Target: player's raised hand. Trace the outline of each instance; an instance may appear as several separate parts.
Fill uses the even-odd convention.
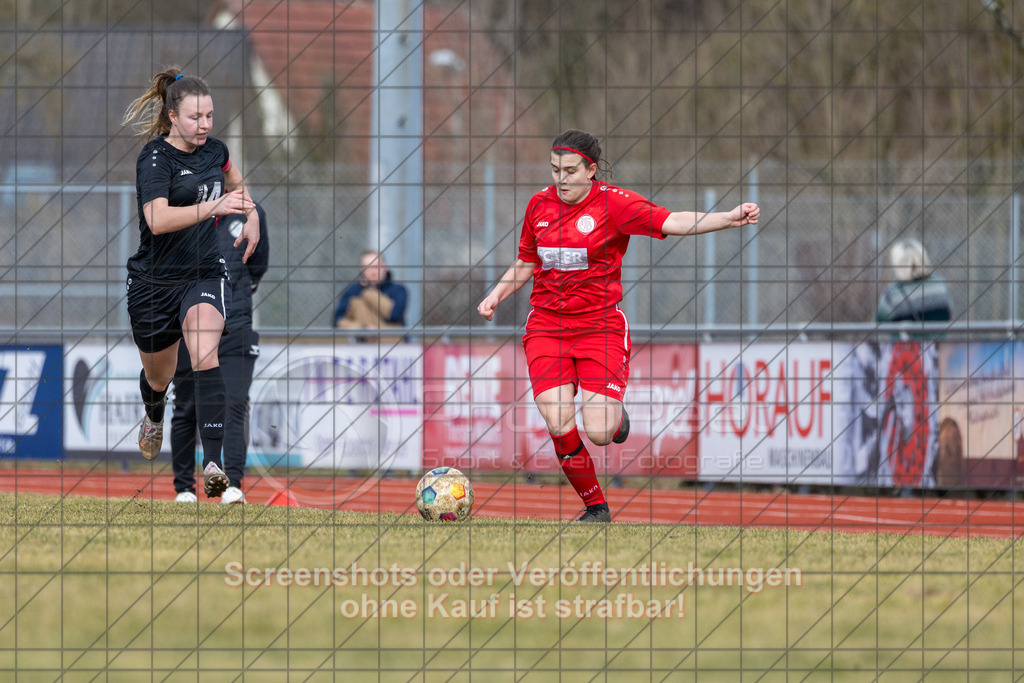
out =
[[[259,220],[257,211],[251,210],[241,232],[232,245],[237,248],[243,241],[247,241],[246,248],[242,258],[243,263],[247,263],[249,257],[253,254],[260,239]]]
[[[225,194],[216,201],[211,215],[220,216],[234,214],[246,214],[251,212],[254,214],[255,202],[247,195],[243,189],[238,189]]]
[[[760,210],[757,204],[753,203],[743,203],[732,210],[728,215],[733,227],[738,227],[750,224],[756,224],[758,221]]]

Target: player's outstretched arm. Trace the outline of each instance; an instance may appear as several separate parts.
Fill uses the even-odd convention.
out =
[[[759,218],[760,209],[756,203],[744,203],[727,212],[702,213],[698,212],[674,212],[669,215],[662,226],[662,233],[666,235],[689,236],[757,223]]]
[[[497,305],[519,290],[533,275],[535,264],[518,258],[509,268],[492,290],[478,306],[478,312],[485,320],[492,321]]]

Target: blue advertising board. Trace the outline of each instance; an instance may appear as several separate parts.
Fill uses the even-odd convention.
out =
[[[63,450],[63,365],[62,346],[0,346],[0,456],[26,458],[60,458]]]

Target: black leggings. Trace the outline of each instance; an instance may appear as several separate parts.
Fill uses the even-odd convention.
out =
[[[226,410],[224,423],[223,466],[232,486],[241,487],[245,471],[249,431],[249,394],[256,358],[250,355],[228,355],[220,357],[220,365],[226,388]],[[197,427],[195,396],[195,383],[187,350],[183,342],[179,347],[178,364],[174,379],[174,392],[173,413],[170,431],[175,492],[195,491],[195,478]]]

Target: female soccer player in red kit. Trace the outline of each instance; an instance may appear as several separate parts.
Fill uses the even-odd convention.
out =
[[[497,306],[533,278],[532,304],[523,341],[536,403],[547,426],[566,477],[587,506],[579,522],[610,522],[611,516],[591,458],[577,430],[575,396],[581,390],[583,423],[589,440],[597,446],[625,442],[630,423],[622,404],[629,372],[630,341],[628,323],[618,305],[622,298],[621,265],[631,234],[664,239],[667,235],[688,236],[758,223],[759,206],[747,202],[725,213],[672,212],[635,193],[595,178],[602,156],[598,140],[588,133],[572,129],[554,139],[551,151],[551,170],[554,184],[532,196],[525,215],[518,257],[477,309],[481,316],[491,321]]]

